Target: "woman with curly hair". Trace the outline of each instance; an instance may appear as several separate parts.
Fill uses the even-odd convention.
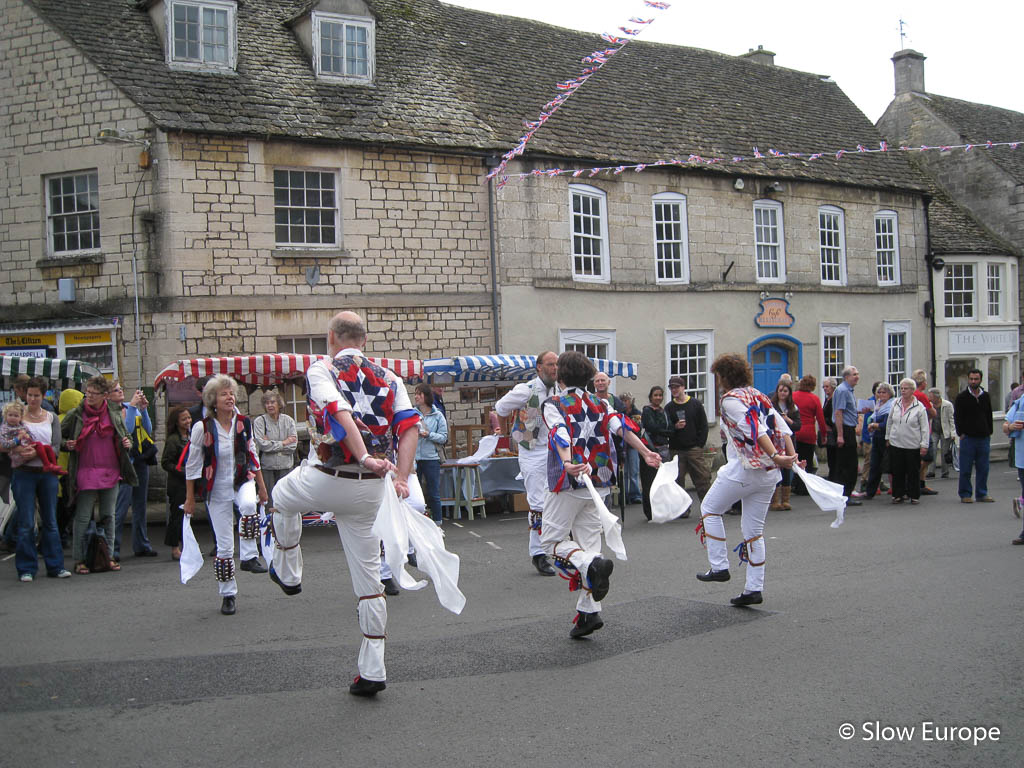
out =
[[[192,426],[185,472],[186,486],[184,515],[194,515],[198,483],[205,491],[209,516],[217,544],[214,572],[222,600],[221,613],[227,615],[235,614],[237,587],[235,577],[234,556],[233,505],[237,505],[241,515],[239,523],[240,554],[242,569],[257,572],[265,572],[259,564],[256,543],[258,532],[257,500],[265,504],[268,498],[256,452],[256,448],[251,421],[237,411],[235,406],[239,385],[230,377],[220,374],[211,378],[203,388],[202,398],[208,416]]]
[[[702,520],[698,530],[706,545],[710,569],[697,575],[698,581],[723,582],[730,580],[725,528],[722,516],[736,501],[742,501],[740,561],[748,563],[744,592],[730,600],[734,606],[761,604],[766,554],[763,532],[766,515],[776,486],[782,478],[780,469],[791,469],[797,459],[791,436],[792,432],[785,420],[774,408],[769,398],[752,387],[752,371],[748,362],[738,355],[726,354],[718,357],[710,368],[726,390],[721,399],[721,426],[728,462],[718,472],[715,482],[701,503]]]

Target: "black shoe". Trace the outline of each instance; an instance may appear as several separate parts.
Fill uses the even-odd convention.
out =
[[[586,612],[578,612],[575,621],[575,625],[570,632],[570,637],[574,639],[578,639],[588,635],[603,627],[603,621],[599,612],[588,613]]]
[[[846,507],[855,506],[862,506],[862,502],[858,500],[854,499],[850,499],[847,503]]]
[[[236,612],[236,600],[235,596],[225,596],[223,599],[221,609],[221,613],[225,615],[234,615]]]
[[[676,518],[681,520],[690,518],[690,511],[688,510],[683,513]]]
[[[938,491],[926,486],[922,486],[920,490],[920,495],[923,496],[938,495]]]
[[[413,567],[418,567],[417,557],[415,552],[407,554],[407,563]]]
[[[263,566],[258,557],[254,557],[240,562],[240,569],[248,572],[260,574],[268,572],[267,568]]]
[[[936,477],[936,473],[934,471],[931,471],[927,472],[925,477],[928,479],[932,479]]]
[[[154,557],[158,556],[158,552],[152,549],[151,549],[140,552],[135,552],[134,555],[136,557]]]
[[[302,591],[301,584],[297,584],[293,586],[285,584],[276,573],[271,563],[269,570],[270,578],[283,590],[285,594],[291,596],[299,594]]]
[[[533,556],[532,561],[535,567],[540,574],[546,576],[554,576],[556,573],[547,556],[543,554],[540,554]]]
[[[352,684],[350,684],[349,691],[352,695],[363,697],[372,697],[387,687],[385,681],[374,681],[361,678],[361,676],[356,676]]]
[[[383,579],[382,584],[386,595],[393,596],[400,594],[400,590],[393,578]]]
[[[607,595],[609,588],[609,577],[613,571],[614,565],[613,561],[600,556],[598,556],[591,563],[587,572],[587,578],[591,588],[591,593],[592,599],[599,602]]]
[[[710,569],[707,572],[696,574],[697,579],[704,582],[726,582],[730,580],[731,576],[728,568],[717,571]]]
[[[735,597],[730,600],[731,604],[735,606],[743,606],[754,605],[763,603],[763,600],[761,590],[749,593],[743,593]]]

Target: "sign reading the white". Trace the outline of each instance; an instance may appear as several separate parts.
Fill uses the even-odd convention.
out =
[[[949,330],[949,355],[1002,353],[1013,353],[1018,351],[1018,333],[1016,329],[1005,330]]]

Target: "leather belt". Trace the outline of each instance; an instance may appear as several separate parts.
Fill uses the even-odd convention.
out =
[[[333,469],[319,464],[314,467],[323,473],[335,477],[356,480],[363,480],[380,479],[375,473],[364,473],[356,471],[351,471],[340,469]]]

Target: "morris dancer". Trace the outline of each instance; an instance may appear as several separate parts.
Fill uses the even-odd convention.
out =
[[[774,410],[768,397],[752,387],[752,369],[745,359],[737,355],[720,355],[709,369],[717,375],[726,391],[721,400],[722,437],[726,447],[728,463],[718,471],[716,480],[701,503],[702,519],[697,531],[706,546],[710,569],[697,575],[698,580],[708,582],[730,581],[725,529],[722,516],[737,500],[742,502],[741,529],[744,541],[738,547],[740,562],[747,562],[746,582],[744,592],[730,600],[734,606],[761,604],[766,554],[763,532],[768,507],[781,476],[780,468],[791,468],[797,458],[791,438],[791,431],[781,416]]]
[[[593,484],[604,497],[616,479],[616,458],[611,439],[616,433],[641,454],[648,465],[655,468],[661,465],[660,456],[647,448],[635,433],[637,426],[584,389],[596,372],[593,363],[580,352],[566,351],[557,358],[557,378],[566,391],[547,400],[542,407],[543,418],[550,433],[547,461],[549,492],[546,497],[541,542],[545,550],[553,554],[556,566],[570,582],[570,591],[580,590],[571,638],[581,638],[603,627],[600,602],[608,592],[614,562],[601,556],[601,520],[589,491],[578,478],[584,474],[590,475]]]
[[[184,514],[191,516],[195,513],[197,481],[204,483],[207,507],[217,546],[214,572],[222,599],[221,614],[232,615],[236,612],[237,590],[234,561],[234,518],[233,505],[237,505],[241,514],[239,522],[239,553],[243,562],[256,557],[259,526],[256,502],[266,503],[268,498],[259,464],[250,420],[238,412],[235,406],[239,385],[230,377],[220,374],[209,379],[202,394],[207,416],[193,425],[185,461],[186,495]]]
[[[418,437],[419,414],[413,407],[403,383],[395,374],[367,360],[362,351],[367,336],[363,320],[354,312],[341,312],[331,320],[326,341],[332,361],[316,361],[306,372],[310,411],[323,438],[317,449],[316,459],[311,458],[277,482],[273,492],[275,546],[270,576],[289,596],[301,592],[302,558],[299,547],[303,511],[318,510],[333,513],[351,575],[353,589],[358,599],[358,619],[363,638],[358,658],[358,674],[348,689],[352,695],[370,697],[387,688],[384,658],[387,609],[380,579],[381,541],[371,532],[383,499],[385,477],[389,471],[397,471],[393,484],[400,498],[409,497],[409,480]],[[397,467],[386,457],[397,439]]]
[[[495,410],[503,418],[513,413],[515,417],[511,432],[511,438],[518,447],[519,464],[526,491],[529,508],[529,553],[538,572],[546,576],[554,576],[555,572],[541,544],[543,510],[548,486],[547,479],[548,431],[540,412],[544,402],[555,393],[558,355],[551,351],[543,351],[537,358],[536,364],[537,376],[527,382],[517,385],[496,403]],[[500,434],[500,427],[494,431]]]

